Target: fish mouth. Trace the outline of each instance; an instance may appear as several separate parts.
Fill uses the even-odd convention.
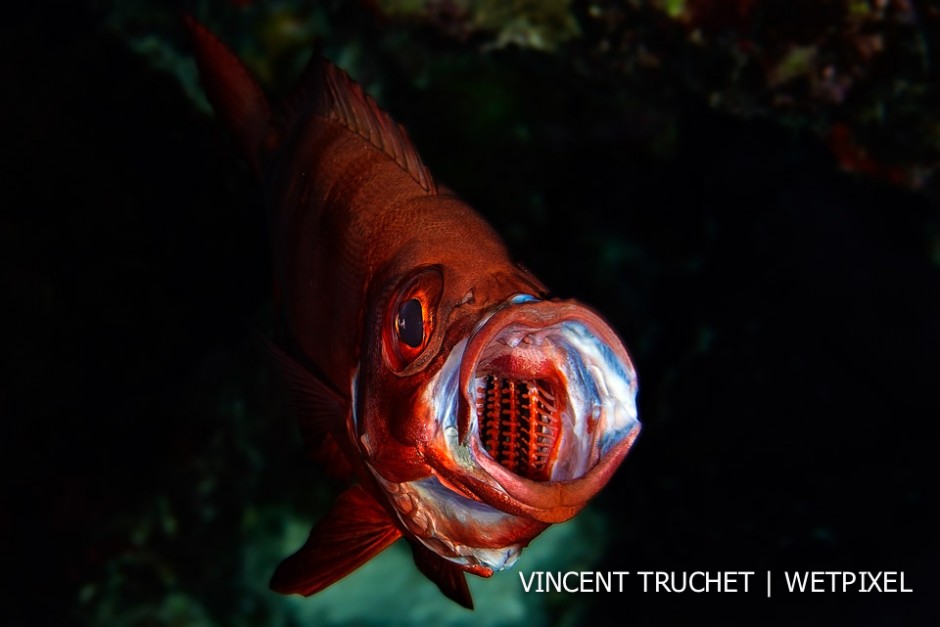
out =
[[[535,481],[546,481],[551,477],[561,438],[564,406],[557,392],[559,386],[549,378],[529,379],[513,375],[511,366],[494,367],[490,366],[477,377],[476,404],[478,434],[486,452],[492,459],[519,476]]]
[[[478,323],[466,342],[455,346],[434,387],[446,453],[437,470],[441,480],[463,494],[484,501],[501,510],[554,523],[572,517],[605,484],[625,456],[640,428],[635,403],[637,384],[635,370],[626,349],[611,328],[593,311],[573,301],[541,301],[527,295],[516,295]]]

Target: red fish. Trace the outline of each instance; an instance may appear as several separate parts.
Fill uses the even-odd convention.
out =
[[[550,299],[543,284],[511,258],[500,238],[475,211],[433,179],[403,130],[339,68],[315,56],[292,97],[275,109],[237,57],[196,21],[187,19],[206,92],[219,118],[263,183],[270,217],[276,296],[287,339],[273,352],[291,390],[306,446],[332,473],[353,482],[323,519],[316,523],[304,547],[280,564],[270,584],[278,592],[311,595],[338,581],[403,536],[411,543],[417,567],[451,599],[473,608],[464,572],[486,577],[515,563],[523,548],[551,524],[570,519],[607,483],[640,432],[635,403],[637,381],[631,358],[613,330],[594,311],[573,301]]]

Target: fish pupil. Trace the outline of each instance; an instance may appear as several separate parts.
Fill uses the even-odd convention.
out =
[[[397,330],[399,339],[407,345],[413,348],[419,348],[423,342],[424,336],[423,314],[421,303],[416,299],[410,299],[401,305],[396,321]]]
[[[560,437],[560,421],[554,397],[547,383],[539,380],[521,381],[488,374],[478,392],[477,404],[481,438],[488,454],[507,469],[530,480],[545,481],[550,479],[554,452],[557,448]]]

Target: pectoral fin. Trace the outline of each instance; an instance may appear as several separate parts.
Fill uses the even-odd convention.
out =
[[[357,484],[352,486],[342,493],[331,511],[314,526],[306,543],[298,552],[284,560],[277,569],[270,583],[272,589],[283,594],[294,593],[309,596],[324,589],[352,572],[393,543],[402,535],[386,511],[367,491]]]
[[[467,609],[473,610],[473,602],[464,571],[457,565],[437,555],[419,543],[412,540],[411,544],[414,554],[414,561],[421,572],[438,586],[442,593]]]
[[[333,476],[346,481],[352,476],[352,468],[344,451],[339,446],[350,410],[349,400],[274,344],[266,342],[271,357],[291,397],[301,431],[301,435],[309,453]]]

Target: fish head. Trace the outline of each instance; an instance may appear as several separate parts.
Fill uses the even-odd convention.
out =
[[[511,565],[524,545],[549,525],[572,518],[607,483],[630,449],[640,429],[636,408],[637,376],[630,355],[612,328],[595,311],[574,301],[539,298],[537,282],[528,279],[473,282],[441,265],[428,265],[391,279],[372,306],[373,335],[364,341],[360,371],[354,379],[353,428],[365,461],[404,526],[430,549],[480,575]]]

